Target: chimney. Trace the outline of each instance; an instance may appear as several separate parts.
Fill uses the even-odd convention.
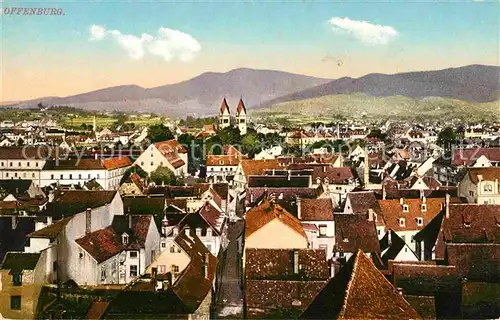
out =
[[[291,179],[291,170],[288,170],[288,181],[292,180]]]
[[[98,158],[97,152],[95,152],[94,155],[94,159],[97,160]]]
[[[404,203],[404,198],[401,197],[400,200],[400,205],[403,205]]]
[[[209,253],[205,253],[203,267],[204,276],[207,280],[209,277],[208,267],[209,261]]]
[[[208,228],[207,227],[206,236],[207,238],[211,238],[212,236],[212,229]]]
[[[425,204],[426,202],[426,198],[425,194],[422,198],[422,203]]]
[[[164,217],[162,220],[162,232],[166,237],[168,225],[168,221],[165,214]]]
[[[483,181],[483,175],[479,174],[478,176],[477,174],[477,178],[479,182]]]
[[[296,249],[294,249],[293,252],[293,269],[294,274],[298,274],[299,272],[299,251]]]
[[[91,208],[87,208],[86,213],[86,231],[85,233],[88,234],[92,233],[91,232]]]
[[[48,202],[51,203],[54,201],[54,190],[50,190],[48,194]]]
[[[300,220],[302,220],[301,207],[301,198],[298,196],[296,196],[297,213],[297,218]]]
[[[370,207],[368,210],[368,221],[373,221],[374,212]]]
[[[424,190],[422,189],[420,189],[420,199],[422,199],[422,201],[425,197]],[[425,199],[424,202],[425,204]]]
[[[403,295],[403,289],[399,287],[398,286],[397,290],[399,294],[399,295]]]
[[[131,229],[132,229],[132,215],[128,215],[128,228]]]
[[[326,172],[327,171],[327,167],[325,166],[323,166],[323,172]]]
[[[185,227],[184,232],[185,230],[185,235],[189,237],[190,235],[190,228],[189,227]]]
[[[386,200],[387,195],[385,185],[383,185],[382,188],[382,199],[385,200]]]
[[[390,228],[387,233],[388,233],[388,245],[391,246],[392,244],[392,231]]]
[[[333,261],[334,260],[330,260],[330,276],[332,279],[335,275],[335,265]]]
[[[450,196],[447,192],[446,197],[445,203],[446,207],[446,217],[448,220],[449,216],[449,208],[450,200]]]

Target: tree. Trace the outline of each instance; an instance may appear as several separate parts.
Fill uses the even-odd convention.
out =
[[[131,175],[134,173],[138,174],[141,178],[145,179],[148,175],[141,167],[137,165],[134,165],[127,169],[122,178],[120,182],[120,184],[122,184],[126,182],[130,176]]]
[[[243,151],[243,153],[248,154],[252,156],[261,151],[261,142],[259,138],[259,135],[253,130],[249,130],[246,135],[245,134],[241,140],[241,147]]]
[[[172,171],[170,170],[166,167],[158,167],[156,170],[151,173],[151,177],[150,177],[153,182],[158,185],[175,185],[176,183],[176,178]]]
[[[451,146],[456,142],[457,138],[456,132],[455,132],[453,128],[449,127],[445,127],[438,135],[438,137],[437,141],[438,145],[443,146],[443,148],[447,150],[451,149]]]
[[[175,137],[172,133],[169,128],[162,124],[155,124],[157,125],[153,125],[148,128],[148,135],[147,137],[151,143],[163,141],[172,139]]]

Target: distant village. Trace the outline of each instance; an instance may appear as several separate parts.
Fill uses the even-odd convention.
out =
[[[242,98],[236,106],[222,100],[217,118],[196,121],[196,125],[173,119],[161,124],[127,126],[127,120],[113,126],[99,126],[95,115],[92,123],[78,129],[67,126],[50,117],[16,121],[9,119],[0,120],[0,319],[451,319],[487,319],[500,318],[500,124],[427,121],[342,121],[285,126],[279,123],[264,123],[252,119]]]

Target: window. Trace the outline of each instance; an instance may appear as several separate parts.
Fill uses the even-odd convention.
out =
[[[97,174],[97,179],[100,179],[100,174]]]
[[[474,196],[474,192],[473,191],[469,191],[469,195],[472,196]]]
[[[32,178],[35,178],[35,173],[32,173]]]
[[[152,166],[154,166],[154,162],[152,160],[150,164]]]
[[[11,296],[10,301],[10,306],[12,310],[20,310],[21,308],[21,296]]]
[[[21,162],[18,162],[18,167],[21,167]]]
[[[51,178],[53,181],[54,177],[54,174],[51,174]]]
[[[27,167],[30,167],[30,162],[27,162]]]
[[[63,179],[63,174],[61,174],[60,177],[60,179]]]
[[[20,273],[14,273],[13,275],[12,273],[12,277],[13,285],[16,286],[21,286],[22,284],[22,274]]]
[[[107,276],[106,273],[106,268],[107,267],[103,266],[101,268],[101,281],[105,281]]]
[[[130,251],[129,253],[129,257],[131,258],[135,258],[133,259],[137,258],[138,254],[137,251]]]
[[[404,204],[406,205],[403,205],[403,212],[409,212],[409,208],[408,205]]]
[[[23,174],[23,178],[26,178],[26,175],[28,174],[24,173]]]
[[[326,236],[326,232],[327,226],[325,225],[319,225],[319,235],[322,236]]]
[[[406,237],[407,236],[403,235],[402,234],[401,238],[406,244]]]
[[[14,175],[16,178],[18,175],[17,171]]]
[[[175,246],[173,245],[171,246],[170,247],[170,253],[175,253]]]
[[[72,179],[72,174],[69,174],[69,179]]]
[[[156,266],[158,267],[158,273],[161,274],[166,274],[166,265],[160,265]]]
[[[327,251],[328,246],[325,244],[320,244],[319,246],[319,250],[320,249]]]
[[[12,167],[13,165],[12,161],[11,163],[10,161],[9,166]]]
[[[174,273],[178,273],[179,271],[179,266],[177,265],[171,265],[171,272]]]
[[[130,265],[130,277],[137,277],[138,273],[138,266],[136,265]]]
[[[405,225],[405,219],[404,218],[400,218],[399,221],[399,225],[404,227]]]
[[[111,275],[114,277],[116,275],[117,271],[117,266],[116,261],[113,261],[111,265]]]
[[[418,227],[419,226],[423,226],[423,218],[420,218],[420,217],[416,219]]]
[[[4,166],[4,162],[1,162],[1,166],[3,167]]]
[[[35,166],[38,167],[39,163],[38,165],[38,162],[35,162]]]
[[[484,191],[486,192],[490,192],[494,189],[492,189],[492,185],[491,184],[487,184],[485,185],[484,186]]]
[[[9,177],[9,173],[5,173],[7,174],[4,176]]]
[[[421,210],[422,212],[426,212],[427,211],[427,207],[426,204],[421,204]]]
[[[212,247],[211,244],[207,244],[206,246],[208,250],[208,251],[213,252],[211,251]]]
[[[161,245],[162,248],[166,248],[166,243],[164,242],[162,242]]]
[[[53,272],[57,272],[58,266],[57,261],[54,261],[53,263],[52,270],[53,268]]]
[[[78,176],[78,179],[82,179],[82,175],[80,173]]]

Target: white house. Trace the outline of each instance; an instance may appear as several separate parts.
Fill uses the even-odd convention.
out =
[[[165,167],[172,171],[177,176],[183,176],[187,173],[188,159],[187,151],[176,139],[173,139],[151,144],[136,160],[134,164],[139,166],[146,172],[150,174],[159,167]]]
[[[82,185],[86,182],[93,179],[98,183],[106,190],[115,190],[119,188],[121,179],[126,171],[132,164],[128,157],[115,157],[117,158],[99,159],[78,159],[56,160],[48,160],[42,169],[40,181],[40,186],[47,186],[56,183],[67,185]]]
[[[458,188],[459,196],[466,198],[469,203],[488,204],[500,204],[500,189],[499,185],[500,177],[500,167],[491,167],[487,168],[469,168],[467,173],[459,184]]]
[[[40,182],[41,170],[44,166],[47,158],[50,154],[50,150],[46,148],[22,147],[0,147],[0,180],[14,179],[32,180],[36,186],[41,186]]]

